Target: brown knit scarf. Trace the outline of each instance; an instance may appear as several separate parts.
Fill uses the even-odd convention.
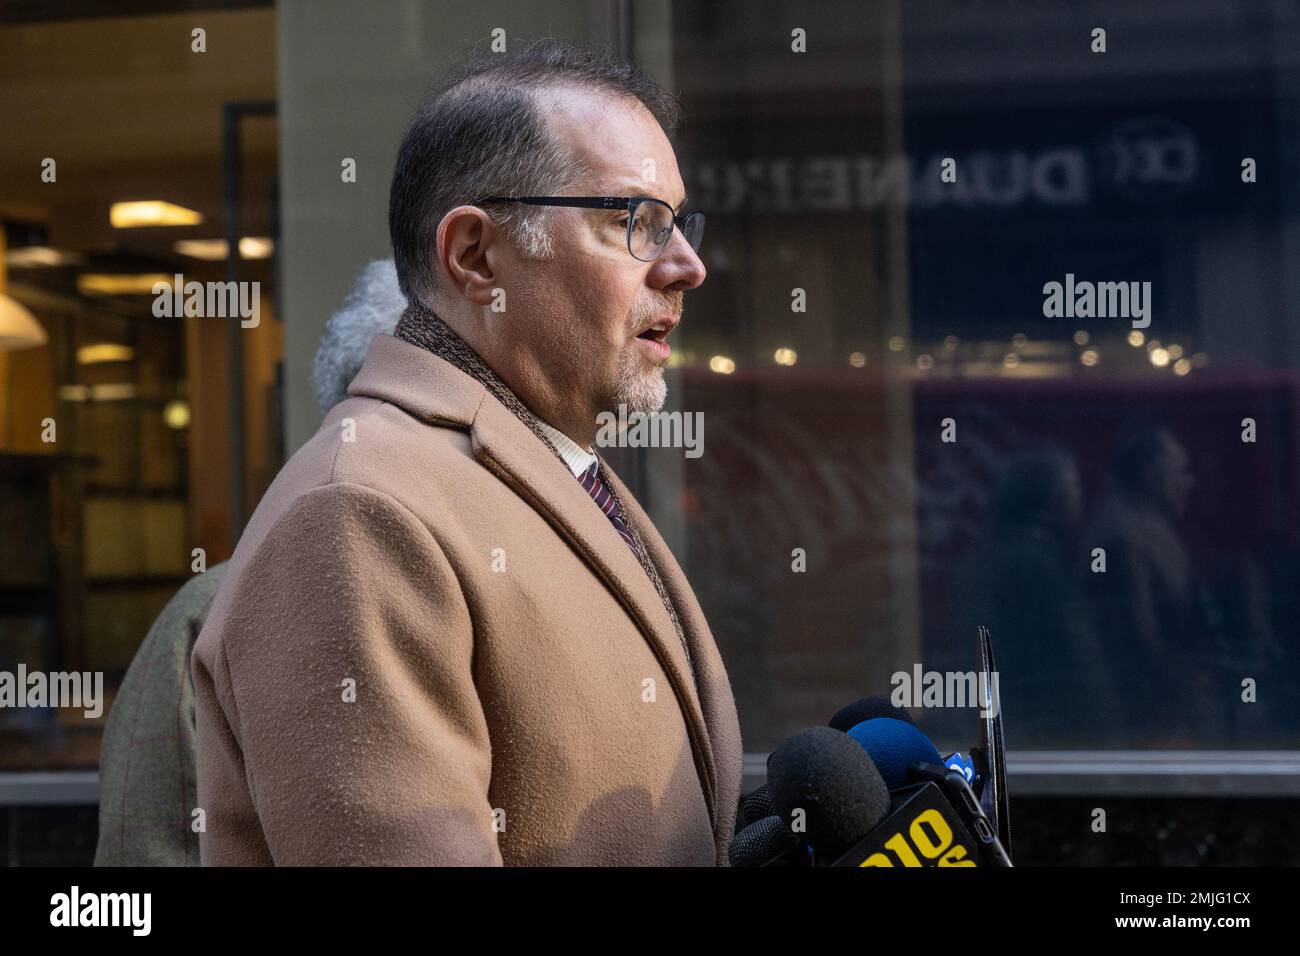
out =
[[[568,472],[569,467],[539,424],[536,416],[465,341],[443,320],[431,311],[413,302],[404,311],[393,333],[395,337],[424,349],[442,358],[479,382],[542,441]],[[690,652],[678,616],[657,569],[650,558],[638,530],[607,477],[604,461],[597,456],[598,477],[616,502],[635,544],[637,558],[656,589],[671,620],[684,651],[693,683],[694,675]]]

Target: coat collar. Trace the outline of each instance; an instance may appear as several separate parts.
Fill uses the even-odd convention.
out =
[[[687,722],[712,814],[716,814],[716,774],[703,707],[682,646],[658,592],[637,559],[573,475],[540,438],[475,379],[430,351],[388,335],[376,335],[359,373],[348,388],[348,394],[385,400],[426,423],[468,430],[475,459],[509,486],[565,538],[636,622],[669,677]],[[606,462],[605,471],[638,530],[674,602],[697,670],[709,659],[701,615],[694,601],[683,601],[684,582],[674,560],[650,520]],[[696,676],[701,682],[714,676],[700,671]]]

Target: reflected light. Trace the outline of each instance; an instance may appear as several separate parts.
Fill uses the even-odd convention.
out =
[[[97,343],[78,347],[76,354],[77,364],[86,365],[115,362],[128,362],[134,359],[134,349],[129,346],[112,343]]]
[[[77,276],[77,290],[84,295],[152,295],[155,284],[162,283],[170,287],[175,283],[174,276],[159,273],[155,274],[102,274],[84,273]]]
[[[110,208],[110,222],[114,228],[130,228],[154,226],[186,226],[200,224],[204,219],[198,211],[160,200],[114,202]]]
[[[163,410],[163,419],[167,427],[178,430],[188,427],[191,419],[190,407],[185,401],[174,400],[167,403]]]
[[[74,253],[64,252],[53,248],[41,246],[28,246],[11,249],[5,255],[6,264],[10,267],[19,268],[69,266],[80,264],[82,257]]]
[[[66,401],[103,401],[124,400],[134,398],[136,394],[136,386],[132,383],[106,383],[108,384],[91,385],[77,384],[60,386],[58,391],[60,399]]]
[[[174,251],[179,254],[206,261],[221,261],[226,259],[228,245],[226,239],[188,239],[176,241],[173,246]],[[265,259],[270,257],[274,248],[274,242],[268,237],[242,237],[239,242],[240,258],[248,260]]]
[[[268,237],[246,237],[240,238],[239,247],[240,256],[244,259],[265,259],[271,256],[274,246],[273,241]]]

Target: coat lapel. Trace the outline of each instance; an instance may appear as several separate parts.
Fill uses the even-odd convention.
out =
[[[637,559],[573,474],[525,424],[491,396],[482,401],[471,427],[472,447],[476,458],[513,489],[570,543],[637,623],[669,677],[683,709],[691,735],[704,762],[706,780],[712,779],[712,763],[704,714],[683,647],[655,587]],[[630,495],[620,482],[614,486],[625,507],[632,508]],[[643,512],[633,519],[646,539],[646,519]]]
[[[648,515],[612,469],[606,469],[609,479],[625,508],[631,523],[639,529],[648,554],[658,570],[670,598],[676,608],[693,663],[700,700],[711,742],[710,750],[716,757],[718,750],[713,735],[725,731],[729,724],[736,724],[734,701],[730,696],[729,685],[721,659],[702,610],[674,555]]]
[[[734,823],[733,807],[738,799],[743,773],[743,747],[738,717],[730,684],[721,656],[695,594],[672,552],[645,511],[613,471],[607,469],[608,475],[633,524],[639,528],[647,551],[659,572],[670,599],[675,607],[689,648],[708,734],[715,803],[723,812],[714,820],[719,841],[729,841]]]

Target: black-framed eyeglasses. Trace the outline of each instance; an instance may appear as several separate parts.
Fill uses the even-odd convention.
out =
[[[653,197],[560,197],[529,196],[525,197],[485,197],[475,200],[472,205],[488,202],[514,202],[544,206],[554,206],[616,210],[628,209],[627,246],[631,255],[642,261],[652,261],[660,255],[670,240],[674,226],[680,229],[693,250],[698,251],[701,244],[705,221],[703,213],[696,211],[679,217],[667,202]]]

